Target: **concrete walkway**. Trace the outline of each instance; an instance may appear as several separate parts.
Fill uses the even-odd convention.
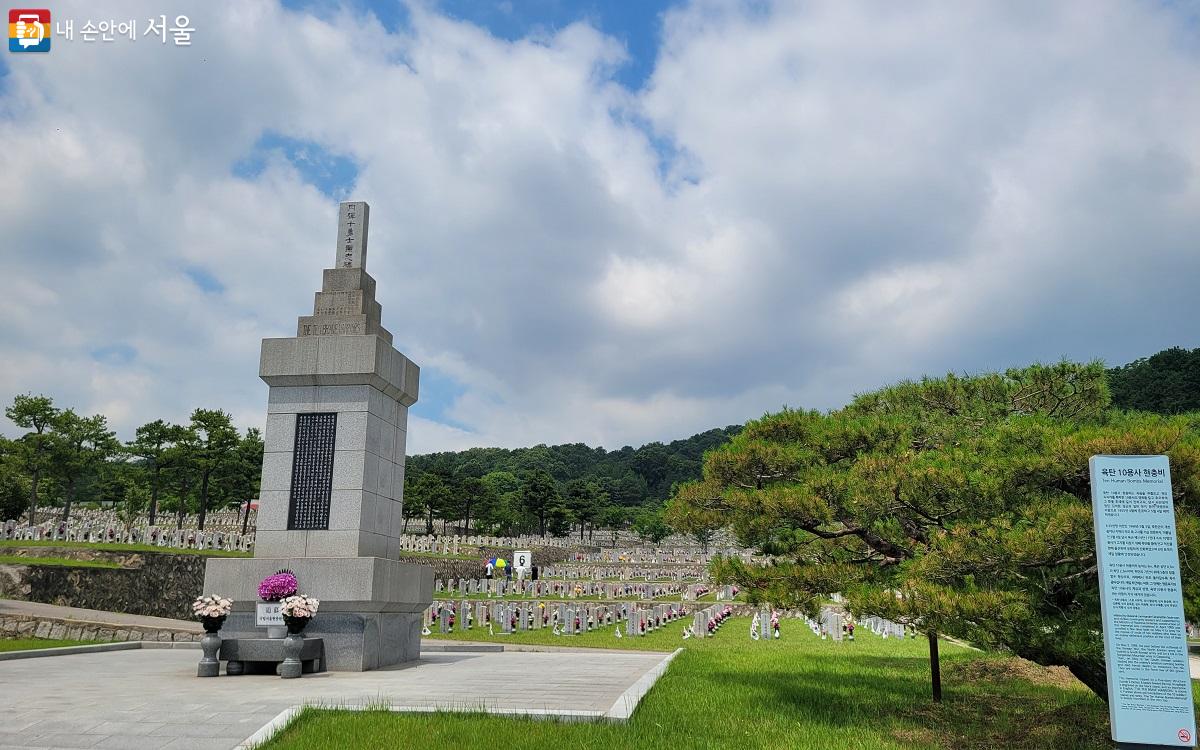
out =
[[[4,686],[5,700],[0,703],[0,750],[36,747],[63,748],[191,748],[196,750],[236,748],[287,709],[302,703],[362,706],[384,703],[417,710],[437,708],[558,715],[591,718],[626,716],[661,671],[670,655],[644,652],[599,653],[591,652],[430,653],[413,665],[362,673],[322,673],[287,681],[271,676],[196,678],[197,650],[146,650],[69,655],[0,662],[0,685]]]

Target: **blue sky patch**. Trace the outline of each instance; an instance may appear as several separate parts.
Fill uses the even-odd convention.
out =
[[[434,4],[436,9],[449,17],[469,22],[485,29],[498,38],[511,41],[537,34],[551,33],[578,21],[585,21],[625,45],[629,58],[615,73],[615,80],[631,90],[637,90],[643,87],[653,71],[661,41],[662,13],[681,4],[680,0],[443,0]],[[350,4],[356,9],[373,13],[390,34],[411,28],[411,16],[407,4],[398,0],[356,0]],[[294,11],[309,13],[321,18],[331,18],[343,3],[326,0],[283,0],[284,7]]]
[[[116,343],[90,350],[90,357],[97,362],[110,365],[127,365],[133,362],[137,356],[137,350],[128,344]]]
[[[225,286],[213,275],[208,271],[195,265],[184,269],[185,275],[200,289],[206,293],[211,294],[219,294],[224,292]]]
[[[467,390],[458,380],[432,367],[426,366],[421,368],[420,379],[420,398],[410,411],[411,415],[470,431],[469,427],[456,421],[447,415],[447,411]]]
[[[292,11],[306,13],[321,19],[330,19],[345,5],[349,5],[357,11],[371,11],[390,34],[411,28],[411,15],[407,4],[401,0],[374,1],[370,0],[355,0],[346,4],[339,0],[282,0],[282,7]]]
[[[446,15],[479,25],[501,39],[515,40],[540,32],[552,32],[578,21],[589,22],[603,33],[616,39],[625,46],[629,59],[615,71],[615,80],[631,90],[641,89],[653,72],[661,39],[661,15],[670,8],[679,4],[678,0],[630,0],[618,2],[602,2],[598,0],[508,0],[485,2],[474,0],[443,0],[438,7]]]
[[[359,171],[358,166],[352,158],[335,152],[316,142],[291,137],[272,131],[266,131],[260,137],[249,154],[233,164],[232,171],[235,176],[245,179],[255,179],[261,174],[272,154],[278,154],[291,163],[304,180],[330,198],[341,199],[348,196],[356,181]]]

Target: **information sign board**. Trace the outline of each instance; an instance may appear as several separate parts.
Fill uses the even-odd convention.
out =
[[[1093,513],[1100,590],[1112,736],[1115,742],[1194,748],[1196,731],[1185,626],[1169,462],[1167,456],[1126,456],[1096,455],[1090,461]]]

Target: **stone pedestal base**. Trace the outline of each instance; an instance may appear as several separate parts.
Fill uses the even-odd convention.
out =
[[[207,561],[204,590],[234,599],[233,612],[228,616],[220,632],[222,638],[264,638],[265,630],[254,625],[258,582],[284,567],[295,572],[301,593],[320,599],[319,612],[303,631],[306,637],[323,639],[326,668],[332,671],[365,671],[418,659],[420,655],[420,630],[423,611],[432,603],[433,575],[432,567],[376,558],[214,558]]]
[[[391,613],[325,612],[322,599],[321,611],[305,629],[304,634],[306,638],[323,640],[326,669],[333,671],[365,671],[419,659],[421,613]],[[256,627],[254,612],[235,612],[230,615],[221,631],[221,637],[227,641],[235,639],[264,639],[265,629]],[[287,639],[268,639],[281,643]]]
[[[281,674],[280,664],[287,662],[289,638],[273,639],[226,639],[221,644],[219,659],[227,662],[226,675],[235,676],[246,674]],[[323,640],[301,637],[292,641],[295,653],[291,655],[296,659],[292,676],[326,671]]]

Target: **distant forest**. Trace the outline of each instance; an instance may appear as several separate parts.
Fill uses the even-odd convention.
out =
[[[423,521],[428,531],[436,530],[435,519],[444,523],[472,519],[471,527],[495,530],[517,530],[557,534],[630,524],[645,537],[652,538],[669,533],[658,511],[676,484],[700,479],[703,453],[727,442],[742,429],[735,425],[708,431],[666,444],[655,441],[636,449],[628,446],[612,451],[576,444],[511,449],[487,448],[409,456],[406,479],[406,516]],[[1113,408],[1169,414],[1200,410],[1200,348],[1192,350],[1175,347],[1107,371]]]
[[[34,505],[65,519],[73,506],[118,508],[127,513],[171,514],[178,526],[186,513],[237,507],[257,495],[263,446],[257,429],[240,434],[227,413],[214,409],[196,409],[188,423],[176,426],[157,419],[138,428],[133,441],[119,442],[103,414],[87,415],[57,406],[48,396],[18,395],[4,412],[25,433],[14,439],[0,437],[0,522],[24,514]],[[701,478],[702,456],[738,435],[742,426],[727,426],[670,442],[608,450],[576,444],[510,449],[492,448],[409,456],[405,481],[405,530],[447,531],[467,529],[490,532],[594,535],[598,529],[631,528],[652,541],[671,533],[660,512],[676,485]],[[1167,414],[1200,411],[1200,350],[1175,347],[1106,371],[1114,408]]]
[[[653,500],[666,501],[674,483],[698,479],[704,453],[725,443],[742,429],[740,424],[714,429],[668,443],[652,442],[635,449],[628,446],[610,452],[601,447],[593,448],[581,443],[512,449],[496,448],[475,448],[458,452],[442,452],[408,457],[406,472],[433,472],[448,477],[482,477],[500,470],[520,476],[533,470],[543,470],[562,485],[572,480],[594,482],[604,491],[611,502],[626,507],[639,506]]]
[[[1169,415],[1200,410],[1200,348],[1189,350],[1178,347],[1172,347],[1153,355],[1107,371],[1113,406],[1121,409],[1143,411]]]
[[[742,429],[734,424],[668,443],[654,442],[635,448],[627,446],[611,451],[579,443],[514,449],[483,448],[409,456],[407,461],[405,481],[406,517],[424,519],[427,530],[433,531],[435,518],[443,521],[475,519],[475,528],[505,532],[512,531],[561,534],[576,526],[579,530],[621,526],[630,523],[649,539],[669,534],[658,514],[645,512],[657,508],[671,496],[673,485],[699,478],[704,453],[723,444]]]

